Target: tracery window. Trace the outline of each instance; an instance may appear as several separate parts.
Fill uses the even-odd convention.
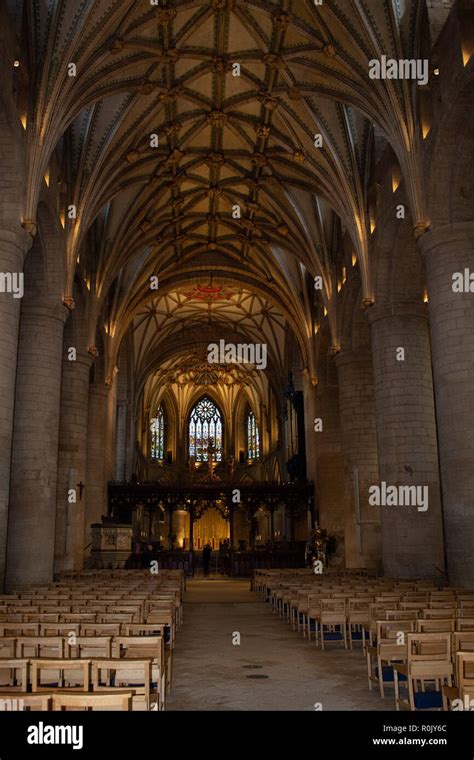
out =
[[[255,416],[251,410],[247,417],[247,452],[248,459],[258,459],[260,454],[259,437],[259,430]]]
[[[190,414],[189,421],[189,456],[194,458],[196,462],[208,462],[210,452],[213,461],[222,461],[222,420],[220,411],[213,401],[207,397],[203,397],[196,404]]]
[[[151,429],[151,459],[154,461],[164,461],[165,429],[165,420],[163,407],[160,405],[155,416],[151,421],[150,427]]]

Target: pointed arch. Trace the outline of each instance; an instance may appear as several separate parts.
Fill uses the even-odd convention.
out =
[[[223,458],[223,416],[218,406],[208,395],[204,395],[195,403],[188,417],[188,456],[198,462],[208,462],[210,453],[215,462],[221,462]]]

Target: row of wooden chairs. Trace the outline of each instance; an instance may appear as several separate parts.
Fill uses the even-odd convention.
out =
[[[42,703],[48,709],[63,709],[54,707],[63,693],[71,710],[78,703],[73,691],[80,691],[87,709],[114,703],[126,709],[164,709],[165,697],[171,688],[172,654],[176,632],[182,622],[182,596],[185,585],[182,572],[156,577],[147,572],[123,571],[118,573],[80,574],[72,585],[69,576],[51,584],[15,589],[12,594],[0,596],[0,688],[5,694],[14,693],[16,699],[27,709],[34,703],[34,694],[47,690],[49,696]],[[105,702],[95,699],[97,691],[107,691]],[[2,699],[6,710],[11,702],[11,697]]]
[[[65,711],[70,710],[77,711],[81,710],[88,711],[129,711],[133,709],[132,705],[135,692],[131,691],[114,689],[113,691],[103,691],[99,693],[88,693],[70,692],[63,690],[49,692],[31,693],[20,694],[13,699],[9,693],[0,693],[0,711]],[[157,709],[153,706],[149,709]]]
[[[135,703],[134,709],[150,710],[156,701],[158,710],[164,709],[164,683],[156,661],[152,656],[138,658],[91,658],[73,659],[51,658],[0,658],[0,671],[7,671],[9,675],[8,683],[2,685],[2,692],[17,696],[17,692],[24,694],[55,690],[65,688],[69,691],[94,692],[105,690],[110,691],[112,687],[132,689]]]
[[[254,583],[255,592],[269,604],[274,612],[311,639],[313,625],[316,643],[323,649],[330,640],[338,641],[345,649],[359,638],[367,663],[369,689],[376,683],[383,698],[388,683],[394,684],[395,709],[448,709],[449,704],[458,704],[471,696],[468,687],[474,692],[474,593],[458,588],[439,588],[434,580],[411,579],[400,582],[393,579],[371,579],[311,578],[303,573],[263,572]]]

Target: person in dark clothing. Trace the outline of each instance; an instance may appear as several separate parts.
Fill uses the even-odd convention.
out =
[[[210,544],[206,544],[203,549],[202,556],[204,575],[207,576],[209,575],[209,571],[211,559],[212,551]]]
[[[220,555],[221,572],[222,572],[226,575],[230,575],[230,553],[229,540],[225,539],[220,545],[219,551]]]

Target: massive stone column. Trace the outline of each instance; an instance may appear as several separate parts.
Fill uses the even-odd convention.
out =
[[[327,530],[329,534],[336,535],[339,541],[339,549],[338,554],[341,559],[344,554],[341,544],[344,534],[345,517],[343,464],[342,457],[340,429],[338,387],[334,384],[319,384],[316,397],[315,416],[322,421],[322,430],[314,433],[308,444],[313,450],[316,463],[316,506],[319,511],[319,520],[321,527]]]
[[[473,563],[474,545],[474,222],[442,227],[427,233],[418,242],[423,255],[429,298],[429,311],[434,381],[435,388],[446,544],[449,578],[452,583],[474,587],[474,567]]]
[[[0,592],[4,589],[5,575],[11,457],[16,372],[21,299],[14,296],[6,287],[9,275],[18,275],[22,273],[25,256],[32,243],[32,238],[18,223],[10,229],[0,228],[0,273],[2,277],[2,287],[0,291]]]
[[[89,376],[92,358],[86,351],[78,351],[75,362],[68,359],[67,346],[65,346],[63,359],[61,407],[59,441],[56,531],[55,571],[82,569],[84,544],[84,528],[85,510],[88,494],[86,471],[89,392]],[[70,489],[75,490],[75,498],[68,499]]]
[[[349,350],[339,354],[335,359],[338,368],[339,382],[339,401],[342,447],[344,469],[346,514],[345,519],[345,554],[347,567],[359,567],[378,568],[382,565],[380,516],[368,503],[369,487],[379,481],[374,386],[371,355],[368,347],[361,347],[355,350]]]
[[[63,336],[64,323],[68,313],[63,304],[56,299],[43,297],[24,301],[22,308],[20,328],[13,439],[10,507],[8,533],[7,570],[7,589],[16,585],[51,581],[53,576],[58,447]]]
[[[385,505],[372,507],[381,514],[384,571],[389,576],[431,576],[445,571],[436,427],[427,308],[421,301],[417,302],[396,303],[371,307],[368,312],[371,334],[375,390],[378,451],[380,482],[397,488],[398,493],[402,494],[400,486],[418,486],[417,499],[418,506]],[[424,512],[422,501],[425,485],[428,490],[428,508]]]
[[[91,532],[91,524],[101,522],[101,516],[107,514],[107,488],[108,474],[106,460],[106,448],[109,434],[108,427],[109,393],[109,386],[102,383],[89,385],[88,426],[87,449],[86,484],[87,492],[84,529],[84,547],[89,547],[86,554],[90,554]]]

